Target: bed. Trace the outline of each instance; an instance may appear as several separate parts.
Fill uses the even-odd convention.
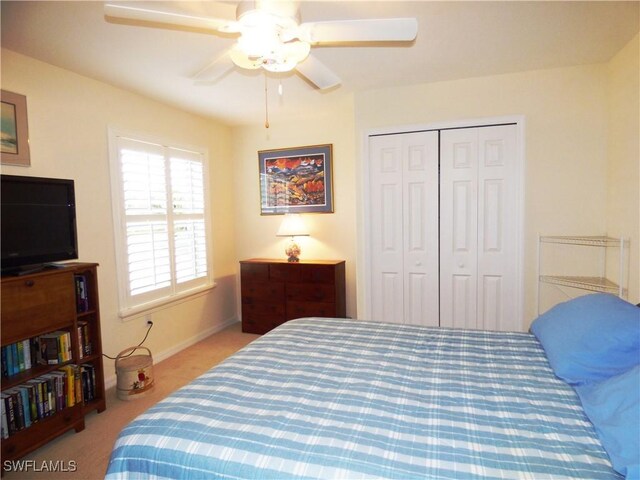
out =
[[[574,388],[556,376],[538,339],[533,334],[457,330],[339,319],[307,318],[287,322],[254,342],[147,411],[124,428],[114,446],[106,478],[172,478],[333,479],[388,478],[394,479],[547,478],[619,478]]]

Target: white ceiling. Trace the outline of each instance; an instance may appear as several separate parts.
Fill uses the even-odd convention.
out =
[[[510,1],[447,1],[302,1],[299,9],[303,21],[398,17],[417,17],[419,25],[417,39],[407,46],[313,47],[313,54],[342,79],[342,86],[321,93],[295,73],[268,75],[270,119],[299,117],[302,112],[318,112],[328,103],[355,92],[397,85],[404,85],[582,64],[606,62],[639,31],[640,1],[568,1],[546,2]],[[232,45],[234,39],[208,33],[113,23],[105,21],[102,2],[94,1],[1,1],[2,19],[1,46],[43,61],[232,125],[262,123],[264,119],[265,91],[265,72],[235,69],[214,85],[196,85],[190,77]],[[151,4],[171,3],[186,11],[234,18],[235,2],[145,2]],[[280,78],[285,94],[280,98],[276,92]]]

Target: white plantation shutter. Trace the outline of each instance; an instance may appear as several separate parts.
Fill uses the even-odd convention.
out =
[[[192,289],[211,284],[208,254],[205,178],[206,174],[205,153],[185,150],[121,136],[113,135],[112,144],[115,150],[112,174],[117,180],[118,186],[114,216],[119,254],[120,271],[124,279],[121,295],[122,307],[124,311],[173,296]]]
[[[129,282],[130,295],[134,296],[163,288],[168,288],[171,284],[171,274],[167,222],[145,222],[127,221],[126,229]]]
[[[175,250],[176,280],[178,285],[207,275],[206,233],[204,218],[204,184],[203,165],[201,157],[193,153],[174,149],[170,149],[171,186],[173,211],[173,230]]]

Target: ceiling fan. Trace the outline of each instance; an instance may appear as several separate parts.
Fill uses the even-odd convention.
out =
[[[197,82],[215,82],[235,66],[247,69],[263,69],[273,72],[286,72],[295,69],[318,88],[322,90],[332,88],[340,83],[340,78],[310,53],[311,46],[336,45],[359,46],[368,42],[408,42],[414,40],[417,34],[417,20],[413,18],[368,19],[310,22],[300,23],[299,2],[276,0],[240,1],[237,7],[235,20],[193,15],[180,10],[163,7],[159,9],[127,2],[105,3],[105,17],[143,23],[164,28],[193,28],[220,34],[231,34],[237,37],[237,42],[222,55],[195,75]]]

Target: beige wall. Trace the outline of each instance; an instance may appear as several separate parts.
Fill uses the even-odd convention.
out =
[[[215,276],[219,286],[207,294],[172,307],[156,311],[152,315],[154,326],[146,343],[156,356],[168,355],[198,336],[236,318],[235,291],[235,277],[236,269],[233,236],[234,231],[231,186],[228,180],[232,175],[230,137],[230,129],[212,121],[189,114],[133,94],[3,49],[2,54],[2,88],[27,96],[31,154],[31,168],[2,166],[2,173],[33,176],[45,176],[74,179],[76,187],[77,219],[80,261],[99,262],[100,296],[103,346],[104,352],[112,356],[141,340],[146,330],[144,316],[123,323],[118,316],[115,256],[113,234],[107,141],[107,126],[166,138],[180,144],[205,146],[209,150],[214,224],[214,254]],[[114,380],[112,362],[105,361],[105,374],[109,383]]]
[[[356,317],[356,291],[355,278],[356,256],[356,231],[355,227],[356,207],[355,134],[353,122],[353,105],[350,98],[343,98],[339,101],[330,104],[324,114],[313,118],[297,119],[287,122],[272,122],[268,130],[263,126],[234,128],[233,133],[234,154],[233,158],[234,172],[236,250],[239,260],[258,257],[285,258],[284,249],[288,240],[275,236],[282,219],[280,215],[260,216],[260,199],[258,161],[258,151],[308,145],[333,144],[333,166],[334,214],[305,214],[304,219],[310,230],[310,236],[297,239],[302,251],[301,259],[346,259],[347,303],[347,316]]]
[[[262,127],[237,127],[233,132],[236,202],[238,206],[236,226],[239,258],[281,256],[282,242],[273,237],[279,225],[278,217],[260,217],[257,166],[257,150],[317,143],[334,143],[336,162],[336,215],[309,215],[313,231],[304,254],[319,258],[347,258],[349,316],[365,313],[362,283],[362,258],[357,256],[364,243],[361,212],[357,207],[364,191],[361,181],[363,141],[371,129],[502,116],[521,115],[525,118],[525,203],[524,207],[525,329],[536,315],[536,251],[538,234],[612,234],[624,230],[628,236],[638,235],[638,172],[623,178],[623,188],[619,187],[621,172],[633,172],[633,161],[638,162],[637,151],[623,155],[624,160],[610,165],[612,128],[616,129],[615,149],[637,147],[637,108],[633,112],[633,92],[638,90],[637,69],[631,59],[638,59],[632,43],[610,64],[589,65],[375,90],[355,95],[353,104],[332,105],[331,115],[311,121],[274,124],[268,132]],[[631,263],[637,266],[638,240],[632,244]],[[622,130],[609,126],[628,117],[632,117]],[[637,273],[631,277],[632,292],[637,289]],[[628,72],[634,68],[637,76],[629,79]],[[350,205],[343,205],[345,190]],[[621,203],[627,206],[619,215]]]
[[[524,208],[525,328],[535,316],[536,268],[536,234],[601,234],[606,231],[607,167],[607,65],[590,65],[469,79],[379,90],[358,94],[355,99],[356,129],[361,136],[371,128],[422,124],[496,116],[523,115],[525,119],[525,204]],[[360,290],[359,305],[363,300]]]
[[[268,130],[262,126],[230,128],[6,50],[2,49],[2,88],[27,95],[32,155],[32,168],[2,166],[3,173],[70,178],[76,179],[80,252],[81,260],[99,262],[104,349],[112,355],[141,339],[145,329],[144,317],[123,323],[117,316],[116,269],[112,227],[107,142],[107,126],[169,138],[178,143],[201,145],[209,148],[213,197],[215,274],[218,287],[207,295],[152,313],[155,324],[147,344],[157,354],[169,354],[203,333],[236,318],[238,260],[253,257],[283,257],[284,239],[274,237],[282,217],[259,215],[258,150],[329,143],[334,145],[334,214],[306,214],[312,236],[302,239],[303,258],[347,260],[347,315],[356,317],[364,299],[357,268],[358,252],[362,245],[361,195],[362,143],[370,128],[423,124],[508,115],[525,116],[525,328],[535,315],[536,233],[550,234],[623,234],[632,237],[631,299],[638,296],[638,36],[610,64],[581,66],[385,89],[332,99],[323,115],[281,123],[273,120]],[[113,370],[107,361],[107,375]]]
[[[608,150],[609,164],[608,177],[607,228],[610,235],[630,238],[630,256],[627,266],[629,273],[629,300],[634,303],[640,302],[640,283],[639,279],[640,269],[640,192],[640,86],[640,35],[636,35],[634,39],[612,59],[609,65],[609,118],[608,133],[609,137]]]

